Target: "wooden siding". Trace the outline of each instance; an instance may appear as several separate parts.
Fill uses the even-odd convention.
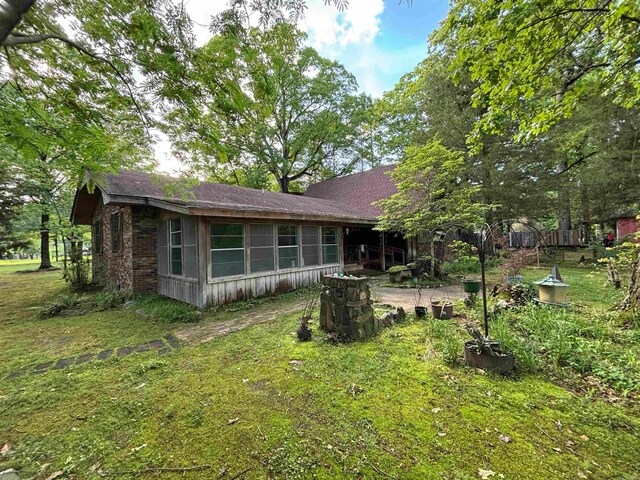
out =
[[[203,284],[203,295],[204,307],[227,303],[248,298],[275,294],[293,290],[320,282],[323,275],[342,272],[343,267],[339,264],[313,267],[304,267],[299,269],[287,270],[245,276]]]
[[[159,275],[158,282],[158,292],[162,295],[200,307],[204,307],[200,293],[199,285],[197,280],[186,279],[181,277],[174,277],[162,275]]]

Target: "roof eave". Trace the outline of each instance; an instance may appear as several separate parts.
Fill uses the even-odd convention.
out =
[[[224,209],[218,208],[204,208],[192,207],[188,209],[188,214],[192,215],[216,217],[230,218],[283,220],[312,221],[331,223],[336,223],[354,225],[364,225],[368,226],[378,224],[377,219],[367,218],[335,216],[331,215],[323,215],[305,214],[293,212],[277,212],[269,211]]]

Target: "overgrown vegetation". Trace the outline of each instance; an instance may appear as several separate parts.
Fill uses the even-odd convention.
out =
[[[562,345],[548,339],[558,315],[565,324],[560,328],[594,345],[606,339],[598,351],[616,358],[638,333],[626,320],[605,312],[603,307],[623,294],[610,287],[602,287],[603,277],[587,268],[563,268],[573,305],[596,301],[575,311],[537,310],[543,317],[523,322],[520,317],[534,307],[511,310],[492,324],[492,333],[515,350],[519,362],[517,376],[506,379],[459,366],[463,341],[469,339],[461,321],[417,320],[413,316],[369,341],[336,346],[319,338],[302,344],[294,339],[301,308],[274,321],[196,346],[184,345],[171,355],[160,357],[153,351],[18,378],[0,383],[0,442],[10,444],[10,453],[0,458],[0,469],[16,468],[23,477],[45,477],[60,469],[69,477],[98,480],[101,474],[138,471],[150,466],[178,467],[210,464],[211,470],[187,474],[193,478],[210,478],[225,470],[230,477],[250,467],[247,478],[308,478],[311,472],[319,478],[373,478],[386,475],[397,478],[437,478],[446,471],[450,478],[478,478],[478,468],[489,469],[508,478],[632,478],[640,467],[640,413],[633,395],[614,403],[600,399],[601,390],[581,378]],[[145,303],[75,316],[50,318],[43,329],[33,306],[47,304],[66,287],[55,272],[25,275],[2,271],[0,283],[11,280],[8,293],[23,292],[22,300],[11,296],[0,303],[2,372],[80,353],[144,342],[180,327],[136,312],[160,306],[152,297]],[[271,309],[285,309],[307,297],[307,292],[294,293],[203,311],[202,325],[249,313],[258,316]],[[546,272],[530,269],[522,272],[527,279],[540,277]],[[549,355],[532,348],[536,338],[543,340]],[[456,310],[473,319],[478,312],[456,305]],[[622,359],[606,358],[611,365],[626,366]],[[620,332],[625,335],[623,345],[614,344]],[[118,478],[132,480],[140,475],[122,474]],[[591,376],[600,375],[592,364]],[[554,366],[551,357],[563,359]],[[495,269],[489,276],[500,280]]]

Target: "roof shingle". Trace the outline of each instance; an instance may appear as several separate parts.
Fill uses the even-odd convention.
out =
[[[208,210],[240,210],[249,212],[294,215],[294,216],[329,217],[344,221],[372,223],[377,219],[371,212],[332,200],[291,194],[287,194],[216,183],[200,182],[193,186],[180,187],[180,180],[149,173],[122,170],[118,175],[106,175],[95,179],[97,185],[110,197],[119,197],[121,202],[123,197],[155,199],[189,209]]]
[[[381,209],[371,204],[374,202],[388,198],[397,192],[397,188],[393,180],[387,173],[395,168],[395,165],[388,165],[366,171],[332,179],[311,185],[304,194],[307,197],[330,200],[352,207],[372,217],[378,217],[383,213]]]

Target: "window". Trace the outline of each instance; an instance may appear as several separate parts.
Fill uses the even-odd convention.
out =
[[[101,221],[97,221],[93,226],[93,253],[98,254],[103,253],[103,229]]]
[[[339,263],[338,248],[338,236],[336,227],[322,227],[322,254],[323,264]]]
[[[215,278],[245,274],[245,256],[244,225],[240,224],[213,224],[211,227],[211,254],[212,276]]]
[[[302,237],[301,241],[302,245],[302,265],[307,266],[320,265],[319,238],[319,229],[315,226],[302,226]]]
[[[111,215],[110,219],[111,241],[111,248],[113,253],[121,252],[122,248],[122,212],[118,212]]]
[[[278,248],[279,268],[282,269],[294,268],[298,267],[298,243],[297,226],[293,225],[280,225],[277,227],[278,231]]]
[[[182,276],[182,223],[180,218],[172,219],[169,222],[170,258],[171,275]]]
[[[252,224],[250,227],[250,266],[251,272],[256,272],[271,271],[275,270],[274,249],[274,237],[273,226],[268,224]]]

